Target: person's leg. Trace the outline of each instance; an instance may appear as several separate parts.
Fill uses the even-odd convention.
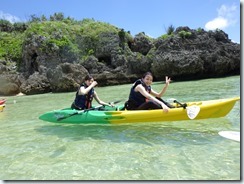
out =
[[[175,106],[174,106],[160,98],[156,97],[157,99],[161,101],[167,106],[170,108],[175,108]]]
[[[82,110],[84,109],[80,108],[74,104],[74,101],[71,105],[71,109]]]
[[[129,101],[125,102],[125,109],[130,110],[136,110],[137,109],[137,105],[135,101],[131,100],[127,100]]]
[[[136,110],[142,110],[157,109],[162,109],[162,107],[158,104],[152,101],[147,101],[149,102],[146,102],[139,106]]]

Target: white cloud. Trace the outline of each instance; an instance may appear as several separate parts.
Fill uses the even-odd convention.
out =
[[[21,21],[21,19],[15,16],[8,13],[3,13],[5,12],[0,11],[0,19],[8,20],[8,21],[12,23],[19,22]]]
[[[221,29],[225,29],[228,25],[228,20],[222,17],[218,17],[212,20],[207,23],[206,22],[205,28],[208,30],[214,30],[218,28]]]
[[[238,16],[238,9],[236,5],[229,6],[223,5],[218,9],[217,10],[218,14],[217,17],[210,21],[205,24],[205,28],[208,30],[222,29],[222,30],[228,27],[236,24]]]

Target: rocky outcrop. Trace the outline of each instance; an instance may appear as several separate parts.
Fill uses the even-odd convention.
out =
[[[187,27],[179,27],[172,35],[155,39],[150,38],[143,33],[136,34],[133,39],[126,37],[126,34],[111,32],[102,32],[96,36],[96,40],[91,41],[88,37],[77,36],[73,46],[79,48],[82,54],[78,54],[78,50],[71,47],[62,47],[54,43],[47,45],[48,38],[37,34],[27,37],[23,45],[23,62],[21,63],[19,72],[3,63],[5,62],[0,62],[0,94],[5,95],[12,95],[21,92],[25,94],[36,94],[50,92],[60,92],[75,91],[84,78],[88,73],[92,74],[97,81],[99,86],[121,84],[134,82],[136,78],[141,77],[144,72],[149,71],[153,73],[155,80],[163,80],[166,75],[170,76],[173,80],[188,80],[205,78],[210,77],[223,77],[223,76],[240,74],[240,44],[234,43],[229,40],[227,34],[220,30],[212,31],[204,31],[203,29],[193,30]],[[88,55],[83,54],[88,52]]]
[[[44,93],[51,92],[51,87],[49,82],[46,76],[45,75],[41,75],[37,72],[36,72],[29,76],[27,80],[23,81],[20,87],[20,91],[25,94],[27,95],[38,94]]]
[[[52,92],[66,92],[75,91],[83,81],[85,76],[88,74],[87,70],[81,65],[77,64],[63,63],[59,65],[54,69],[48,69],[47,73],[47,77],[49,81]]]
[[[20,82],[21,84],[19,77],[20,79],[19,75],[15,74],[4,74],[0,76],[0,94],[3,95],[15,95],[19,93],[20,91]]]
[[[183,27],[177,29],[175,33],[176,36],[168,38],[163,40],[159,38],[155,43],[155,49],[152,49],[149,54],[151,58],[148,58],[152,64],[151,69],[156,78],[161,79],[166,75],[173,76],[177,80],[187,80],[211,77],[218,77],[237,74],[240,74],[240,45],[232,42],[228,39],[228,35],[222,31],[210,32],[191,30],[187,27]],[[181,31],[186,31],[192,34],[187,38],[183,38],[177,35]]]
[[[14,95],[19,93],[20,91],[20,86],[24,79],[23,76],[16,71],[16,64],[14,63],[8,63],[4,61],[0,61],[0,95]]]
[[[20,87],[21,92],[28,95],[35,94],[45,93],[50,92],[64,92],[75,91],[83,81],[84,77],[88,74],[88,72],[82,65],[67,63],[63,63],[58,65],[54,68],[50,68],[43,70],[47,72],[39,73],[41,72],[36,72],[29,76],[27,80],[23,81]]]
[[[149,49],[153,48],[153,43],[152,39],[145,35],[145,33],[140,33],[136,35],[135,36],[135,37],[132,44],[131,45],[131,51],[134,52],[138,52],[144,55],[148,55],[146,54],[151,50]]]

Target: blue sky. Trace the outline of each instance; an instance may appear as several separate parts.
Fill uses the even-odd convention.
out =
[[[25,21],[29,19],[30,15],[34,14],[38,16],[44,15],[49,18],[49,16],[55,13],[62,12],[66,18],[69,16],[77,20],[81,20],[84,18],[93,18],[98,21],[106,22],[126,31],[130,31],[133,36],[141,32],[145,32],[149,36],[155,38],[165,34],[168,26],[172,25],[176,28],[180,26],[187,26],[192,29],[202,28],[206,30],[215,30],[217,27],[227,33],[230,39],[235,42],[240,43],[240,1],[238,0],[160,0],[124,0],[120,1],[116,0],[1,0],[0,13],[0,19],[6,19],[12,22]]]

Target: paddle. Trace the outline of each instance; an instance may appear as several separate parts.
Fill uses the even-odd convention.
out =
[[[234,131],[221,131],[217,133],[219,134],[219,135],[228,139],[240,142],[240,132]]]
[[[104,106],[105,105],[101,105],[91,108],[78,111],[77,111],[73,113],[68,115],[68,116],[63,117],[59,117],[58,116],[57,121],[61,121],[62,120],[73,116],[79,114],[92,110],[98,109]],[[109,102],[110,105],[113,105],[118,103],[122,101],[120,100],[113,102]]]
[[[179,102],[175,99],[173,99],[173,102],[178,104],[185,109],[186,109],[187,115],[189,118],[190,119],[195,119],[197,115],[198,115],[200,111],[200,107],[196,105],[189,106],[188,107],[186,103],[183,104]]]
[[[197,115],[198,115],[200,111],[200,107],[196,105],[191,105],[193,106],[186,107],[188,117],[191,119],[195,119]]]

